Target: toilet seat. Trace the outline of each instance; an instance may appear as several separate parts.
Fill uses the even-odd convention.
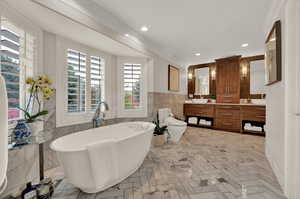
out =
[[[174,126],[184,126],[188,125],[184,122],[176,119],[172,117],[168,117],[165,121],[167,123],[168,127],[169,125]]]

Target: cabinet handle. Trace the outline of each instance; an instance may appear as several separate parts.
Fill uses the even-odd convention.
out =
[[[265,116],[255,116],[258,118],[265,118]]]

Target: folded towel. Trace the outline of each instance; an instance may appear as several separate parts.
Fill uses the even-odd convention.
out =
[[[196,117],[192,117],[191,119],[190,117],[188,123],[195,124],[197,124],[197,118]]]
[[[91,144],[87,146],[88,153],[93,176],[96,187],[109,184],[111,183],[118,178],[118,161],[116,145],[114,140],[112,139],[108,139],[110,140],[105,140],[94,143]]]
[[[262,128],[260,127],[251,126],[249,127],[250,126],[245,126],[244,129],[247,130],[258,131],[262,131]]]

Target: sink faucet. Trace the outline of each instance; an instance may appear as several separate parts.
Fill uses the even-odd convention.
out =
[[[101,109],[101,105],[103,104],[105,108],[105,111],[108,111],[109,109],[109,108],[108,104],[104,101],[100,101],[98,105],[97,106],[93,119],[93,128],[96,128],[101,126],[101,121],[103,121],[105,117],[105,112],[102,112]]]

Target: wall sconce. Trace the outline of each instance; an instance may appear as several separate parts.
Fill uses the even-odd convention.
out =
[[[191,73],[188,74],[188,79],[191,79],[189,80],[193,79],[193,74]]]
[[[248,77],[247,76],[248,71],[246,66],[242,67],[242,77],[244,78]]]
[[[216,79],[216,72],[217,71],[213,70],[211,72],[211,79],[214,80]]]

